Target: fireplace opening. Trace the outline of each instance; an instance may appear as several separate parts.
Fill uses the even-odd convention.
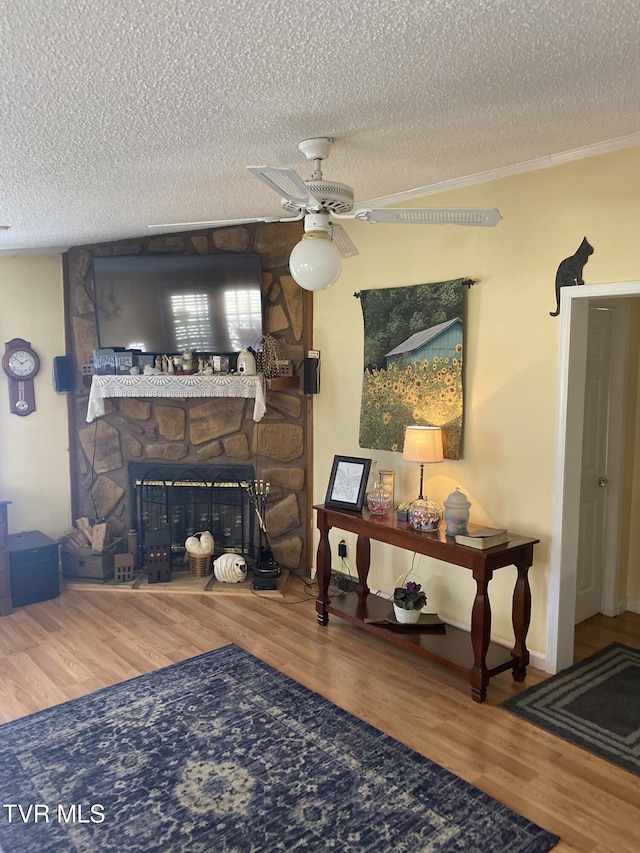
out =
[[[137,559],[140,566],[146,541],[157,540],[158,533],[166,533],[170,546],[172,569],[185,568],[185,540],[199,532],[211,531],[215,542],[214,556],[229,552],[241,553],[249,563],[255,559],[254,536],[254,515],[247,489],[254,481],[254,468],[247,465],[219,466],[183,466],[170,464],[129,463],[129,480],[131,500],[131,528],[137,532]]]

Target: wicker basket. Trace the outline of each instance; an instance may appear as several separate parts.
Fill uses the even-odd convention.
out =
[[[408,610],[398,606],[394,602],[393,605],[394,615],[397,622],[401,624],[415,624],[418,622],[421,615],[421,610]],[[398,578],[395,582],[395,587],[403,586],[411,572],[411,570]]]
[[[393,608],[395,617],[397,622],[403,624],[414,624],[418,622],[421,614],[421,610],[407,610],[397,606],[394,602]]]
[[[206,577],[212,573],[212,553],[199,555],[189,554],[189,563],[191,575],[195,577]]]

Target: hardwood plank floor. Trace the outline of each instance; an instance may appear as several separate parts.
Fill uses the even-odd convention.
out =
[[[103,588],[79,589],[67,584],[59,598],[17,609],[0,620],[0,722],[6,722],[135,676],[233,642],[352,713],[432,759],[562,838],[556,851],[635,853],[640,847],[640,784],[638,778],[518,719],[496,707],[508,696],[548,676],[530,667],[525,685],[515,684],[507,672],[491,680],[486,704],[473,703],[466,678],[423,660],[333,617],[327,629],[317,625],[312,593],[298,578],[290,577],[285,598],[177,593],[159,596],[143,591],[108,591]],[[576,629],[576,661],[615,640],[640,647],[640,615],[628,613],[616,618],[596,617]]]

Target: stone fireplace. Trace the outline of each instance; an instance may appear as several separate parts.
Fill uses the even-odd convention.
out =
[[[241,398],[107,399],[105,415],[88,424],[86,419],[90,381],[87,371],[97,342],[92,273],[93,256],[158,253],[258,252],[262,258],[264,330],[277,339],[283,357],[293,360],[296,375],[300,375],[305,351],[311,347],[311,296],[296,285],[288,271],[288,255],[302,233],[299,223],[285,224],[264,223],[74,248],[65,255],[65,287],[68,351],[75,366],[75,391],[69,395],[70,449],[73,518],[84,516],[108,521],[112,535],[125,538],[128,531],[141,523],[136,514],[136,495],[130,484],[140,470],[163,466],[210,472],[239,467],[271,485],[265,520],[274,557],[285,567],[306,571],[309,567],[307,545],[311,514],[307,473],[310,469],[309,427],[311,402],[299,388],[267,389],[267,412],[259,423],[252,419],[254,400]],[[254,525],[244,534],[253,547],[258,538]],[[219,529],[223,541],[228,524]]]
[[[251,465],[215,466],[195,466],[169,465],[144,462],[129,464],[129,483],[133,528],[137,533],[138,559],[143,552],[151,533],[166,532],[170,543],[172,567],[184,564],[184,543],[187,538],[203,531],[211,531],[215,542],[214,556],[230,551],[242,554],[249,564],[257,557],[254,537],[254,516],[247,488],[254,480],[254,471]]]

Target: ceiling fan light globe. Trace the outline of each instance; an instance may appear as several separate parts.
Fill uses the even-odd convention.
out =
[[[299,286],[306,290],[317,291],[329,288],[340,276],[342,264],[342,259],[340,251],[330,239],[303,239],[294,248],[290,256],[289,267],[292,276]]]

